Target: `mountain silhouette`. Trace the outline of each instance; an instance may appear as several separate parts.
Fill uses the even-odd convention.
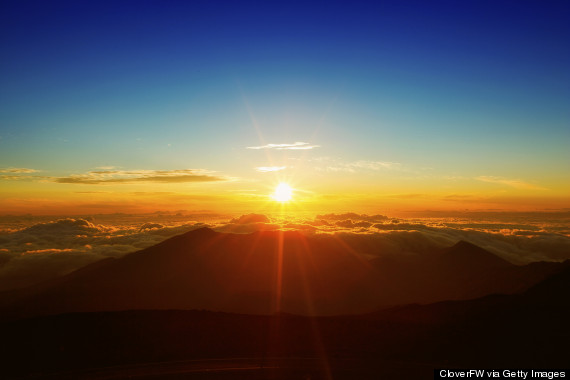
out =
[[[567,324],[570,316],[567,300],[570,296],[570,263],[566,262],[560,271],[517,295],[493,295],[471,300],[441,302],[425,305],[410,305],[362,315],[318,317],[297,316],[283,313],[271,315],[249,315],[202,311],[162,310],[136,310],[116,312],[72,313],[6,322],[0,348],[0,354],[4,360],[3,375],[7,378],[26,378],[25,374],[43,374],[48,378],[98,379],[138,377],[153,379],[176,378],[207,379],[278,379],[301,378],[324,379],[433,379],[433,368],[561,368],[565,366],[570,350],[567,344],[570,334]]]
[[[497,293],[509,294],[521,292],[562,268],[561,263],[539,263],[523,266],[516,266],[473,244],[461,242],[437,252],[395,256],[383,256],[381,251],[371,260],[368,252],[364,254],[337,235],[307,235],[293,231],[265,231],[248,234],[219,233],[207,228],[201,228],[166,240],[159,244],[117,259],[106,259],[87,266],[65,276],[22,290],[3,293],[0,297],[0,310],[6,319],[28,316],[74,312],[112,311],[138,309],[192,309],[254,314],[268,314],[283,312],[304,315],[329,315],[358,314],[396,305],[466,299]]]
[[[493,268],[503,268],[512,266],[514,265],[505,260],[500,258],[486,250],[466,241],[460,241],[452,246],[443,250],[441,254],[440,261],[449,267],[449,269],[457,270],[462,269],[467,270],[467,269],[475,271],[480,270],[485,270]]]

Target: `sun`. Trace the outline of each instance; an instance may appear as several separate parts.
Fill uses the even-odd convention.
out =
[[[274,192],[272,196],[272,197],[275,201],[282,202],[287,202],[291,200],[293,191],[291,187],[288,184],[284,183],[279,183]]]

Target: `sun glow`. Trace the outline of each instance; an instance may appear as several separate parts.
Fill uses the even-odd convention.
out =
[[[275,201],[282,202],[287,202],[291,200],[293,191],[291,187],[288,184],[284,183],[279,183],[279,184],[276,188],[272,196],[272,197]]]

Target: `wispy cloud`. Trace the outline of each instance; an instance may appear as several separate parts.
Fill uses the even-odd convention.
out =
[[[401,199],[417,199],[426,198],[427,196],[426,194],[418,193],[403,193],[399,194],[395,194],[389,196],[392,198]]]
[[[335,162],[325,167],[327,171],[336,172],[355,172],[365,170],[379,171],[380,170],[391,170],[400,169],[401,165],[400,163],[381,161],[376,161],[360,160],[358,161],[345,163],[343,162]]]
[[[16,175],[0,175],[0,180],[10,181],[27,180],[28,180],[36,177],[31,177]]]
[[[256,167],[255,170],[259,172],[270,172],[279,171],[283,170],[287,168],[287,166],[271,166],[269,167]]]
[[[6,173],[19,174],[23,174],[34,173],[39,172],[39,170],[27,168],[0,168],[0,173]]]
[[[479,176],[474,179],[485,182],[500,184],[512,187],[517,189],[538,190],[545,190],[545,188],[529,183],[523,181],[518,179],[510,179],[501,177],[491,176]]]
[[[136,183],[144,182],[167,183],[200,182],[226,181],[231,179],[230,178],[218,175],[210,171],[202,169],[160,170],[136,170],[132,171],[120,170],[96,170],[81,174],[72,174],[68,176],[60,177],[32,175],[40,170],[21,168],[7,168],[0,169],[0,173],[9,173],[4,175],[0,175],[0,180],[11,181],[42,181],[71,184],[75,184]]]
[[[145,182],[166,183],[202,182],[224,181],[228,179],[221,176],[215,175],[208,171],[201,169],[183,169],[181,170],[143,170],[131,171],[105,170],[91,171],[85,174],[73,175],[63,177],[53,178],[56,183],[78,184],[110,184],[133,183]]]
[[[247,147],[247,149],[252,149],[256,150],[263,149],[290,150],[307,150],[316,148],[321,146],[317,145],[313,145],[309,143],[305,142],[296,142],[291,144],[283,143],[285,144],[269,144],[261,146],[255,146]]]
[[[479,203],[487,201],[489,201],[488,197],[479,196],[471,194],[447,194],[449,195],[445,195],[442,199],[444,201],[452,202],[469,203]]]

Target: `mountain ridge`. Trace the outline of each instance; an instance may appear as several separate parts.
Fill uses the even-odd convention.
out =
[[[7,360],[3,369],[5,375],[23,376],[27,373],[41,373],[48,378],[120,378],[140,373],[146,377],[160,379],[185,374],[190,378],[206,378],[214,363],[233,358],[249,358],[246,363],[252,371],[247,378],[299,378],[308,374],[315,379],[353,379],[399,378],[404,379],[432,378],[434,368],[462,367],[515,368],[562,368],[570,351],[565,343],[570,337],[567,321],[570,316],[570,308],[565,302],[570,295],[570,260],[560,272],[540,282],[523,293],[515,295],[488,296],[473,300],[449,301],[426,305],[410,305],[369,314],[352,316],[312,317],[282,313],[273,315],[252,315],[192,310],[134,310],[110,312],[70,313],[8,322],[0,348],[0,355]],[[237,378],[237,373],[220,371],[215,378]],[[90,328],[77,335],[78,326]]]
[[[166,240],[156,245],[118,258],[99,261],[60,278],[17,292],[6,293],[0,296],[0,310],[10,318],[68,312],[107,311],[133,309],[197,309],[256,314],[283,312],[305,315],[334,315],[363,313],[399,304],[428,303],[446,300],[475,298],[489,294],[521,292],[558,270],[562,265],[554,263],[539,265],[516,266],[471,243],[459,242],[434,254],[420,254],[406,258],[393,256],[387,261],[380,256],[371,259],[337,236],[306,236],[296,232],[264,231],[247,234],[222,233],[203,227]]]

